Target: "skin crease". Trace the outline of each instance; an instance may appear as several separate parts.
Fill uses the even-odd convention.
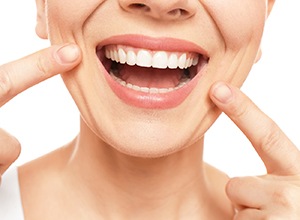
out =
[[[62,78],[81,112],[81,126],[79,135],[72,142],[52,153],[20,167],[19,172],[22,200],[26,219],[207,219],[233,219],[234,211],[231,203],[225,194],[225,186],[228,179],[225,175],[206,164],[202,160],[204,134],[218,117],[220,112],[211,101],[208,95],[211,85],[219,79],[240,87],[246,78],[259,53],[260,42],[266,18],[274,1],[254,0],[222,0],[206,1],[192,0],[188,1],[172,0],[150,1],[118,0],[61,0],[37,0],[38,16],[37,33],[40,37],[49,39],[53,45],[65,42],[74,42],[81,47],[83,60],[71,73],[62,74]],[[169,37],[190,41],[204,48],[210,57],[206,72],[195,88],[185,101],[177,107],[165,110],[141,109],[127,105],[118,99],[111,90],[99,68],[99,62],[94,50],[100,41],[115,35],[140,33],[156,38]],[[174,17],[167,13],[175,8],[182,8],[187,11],[189,16]],[[129,6],[134,3],[146,4],[151,10],[147,12]],[[113,11],[113,19],[108,19]]]

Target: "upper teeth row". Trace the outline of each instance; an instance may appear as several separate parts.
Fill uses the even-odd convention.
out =
[[[127,64],[132,66],[135,65],[143,67],[150,67],[164,69],[168,68],[173,69],[179,68],[182,69],[188,68],[192,66],[196,66],[199,60],[199,56],[195,53],[170,52],[162,51],[153,51],[142,49],[134,49],[129,47],[115,46],[105,46],[105,57],[114,61],[119,62],[123,64]]]

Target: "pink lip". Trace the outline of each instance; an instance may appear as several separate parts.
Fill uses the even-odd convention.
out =
[[[208,54],[204,49],[197,45],[191,42],[183,40],[171,38],[154,38],[142,35],[132,35],[128,34],[130,35],[126,35],[114,36],[109,38],[101,42],[98,46],[98,48],[107,45],[111,44],[115,44],[131,46],[137,48],[150,49],[148,50],[161,51],[159,50],[165,51],[190,52],[194,52],[207,56]]]
[[[136,107],[150,109],[166,109],[173,108],[181,104],[189,95],[196,86],[204,71],[205,71],[205,67],[202,67],[195,77],[187,84],[179,89],[166,93],[146,93],[133,90],[121,85],[113,79],[110,75],[106,70],[102,64],[101,68],[104,73],[105,78],[113,92],[123,101],[128,104]],[[207,56],[207,52],[199,46],[187,41],[171,38],[153,38],[140,35],[123,35],[119,36],[115,36],[107,39],[103,41],[97,46],[97,51],[101,48],[106,45],[115,44],[131,46],[136,48],[140,48],[158,51],[161,50],[166,51],[189,52],[195,52]]]

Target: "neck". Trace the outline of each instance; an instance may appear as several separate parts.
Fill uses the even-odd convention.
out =
[[[203,151],[203,140],[181,151],[165,157],[159,158],[138,158],[125,155],[108,146],[97,137],[82,123],[81,133],[74,142],[70,145],[71,155],[68,165],[76,184],[81,185],[81,193],[80,197],[86,199],[85,203],[92,207],[98,208],[103,207],[100,213],[118,213],[120,218],[127,219],[135,219],[130,215],[134,213],[136,219],[176,219],[175,215],[188,215],[200,208],[204,210],[209,197],[204,169],[204,164],[202,159]],[[102,200],[104,204],[99,204]],[[171,214],[175,216],[168,216]]]

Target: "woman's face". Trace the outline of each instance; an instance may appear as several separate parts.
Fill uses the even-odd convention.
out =
[[[241,86],[256,59],[263,29],[270,1],[264,0],[120,0],[37,0],[40,17],[37,30],[40,36],[49,38],[52,44],[67,42],[75,42],[81,47],[83,54],[83,62],[71,73],[62,74],[63,79],[79,108],[84,121],[99,138],[120,151],[134,156],[157,157],[175,152],[198,141],[220,114],[208,97],[209,88],[215,81],[222,80]]]

